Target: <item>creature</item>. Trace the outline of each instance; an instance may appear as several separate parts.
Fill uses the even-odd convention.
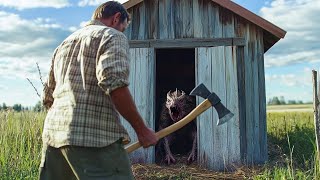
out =
[[[196,134],[197,134],[197,130],[195,121],[192,121],[184,127],[162,139],[158,142],[157,147],[157,155],[165,158],[161,160],[169,165],[172,163],[176,163],[176,159],[174,158],[173,153],[170,149],[176,149],[172,147],[177,147],[186,151],[190,150],[189,155],[187,160],[187,164],[191,163],[195,160],[196,156],[197,139]],[[163,129],[177,122],[182,119],[192,111],[195,107],[195,98],[188,95],[186,95],[183,91],[175,89],[177,90],[172,92],[170,91],[168,92],[166,101],[163,106],[160,116],[159,121],[159,130]]]

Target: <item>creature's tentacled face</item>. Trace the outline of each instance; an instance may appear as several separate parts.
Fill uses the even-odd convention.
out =
[[[166,108],[168,109],[171,118],[174,122],[178,121],[184,117],[189,113],[190,105],[190,100],[189,96],[184,93],[184,91],[175,89],[177,90],[172,92],[170,90],[167,94]],[[188,107],[189,105],[189,109]]]

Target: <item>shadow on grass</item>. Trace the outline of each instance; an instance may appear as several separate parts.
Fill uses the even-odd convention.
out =
[[[293,162],[294,167],[304,169],[310,169],[313,164],[314,158],[315,149],[316,149],[314,142],[315,142],[315,138],[314,129],[305,127],[300,127],[296,126],[293,131],[287,132],[280,132],[281,134],[274,135],[273,133],[268,133],[269,158],[270,162],[275,163],[280,166],[287,166],[289,162]]]

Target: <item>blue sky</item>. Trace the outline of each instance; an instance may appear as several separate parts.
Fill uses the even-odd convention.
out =
[[[34,106],[39,99],[33,88],[25,78],[29,78],[34,84],[38,90],[42,90],[36,66],[36,62],[38,62],[43,75],[47,75],[51,56],[56,46],[66,37],[75,30],[81,27],[90,18],[93,11],[103,0],[0,0],[0,103],[4,102],[8,105],[19,103],[25,106]],[[312,101],[312,82],[311,73],[312,69],[319,70],[320,64],[320,17],[318,14],[320,11],[320,0],[233,0],[237,3],[282,28],[287,31],[286,37],[273,46],[265,55],[266,91],[268,99],[274,96],[283,96],[287,100],[295,100]]]

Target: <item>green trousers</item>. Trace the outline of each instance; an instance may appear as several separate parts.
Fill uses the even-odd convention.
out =
[[[120,140],[106,147],[101,148],[85,147],[71,146],[67,146],[59,148],[54,148],[49,146],[46,151],[45,160],[44,166],[40,168],[40,180],[71,180],[75,179],[86,180],[130,180],[134,179],[132,174],[131,165],[128,155],[123,146]]]

